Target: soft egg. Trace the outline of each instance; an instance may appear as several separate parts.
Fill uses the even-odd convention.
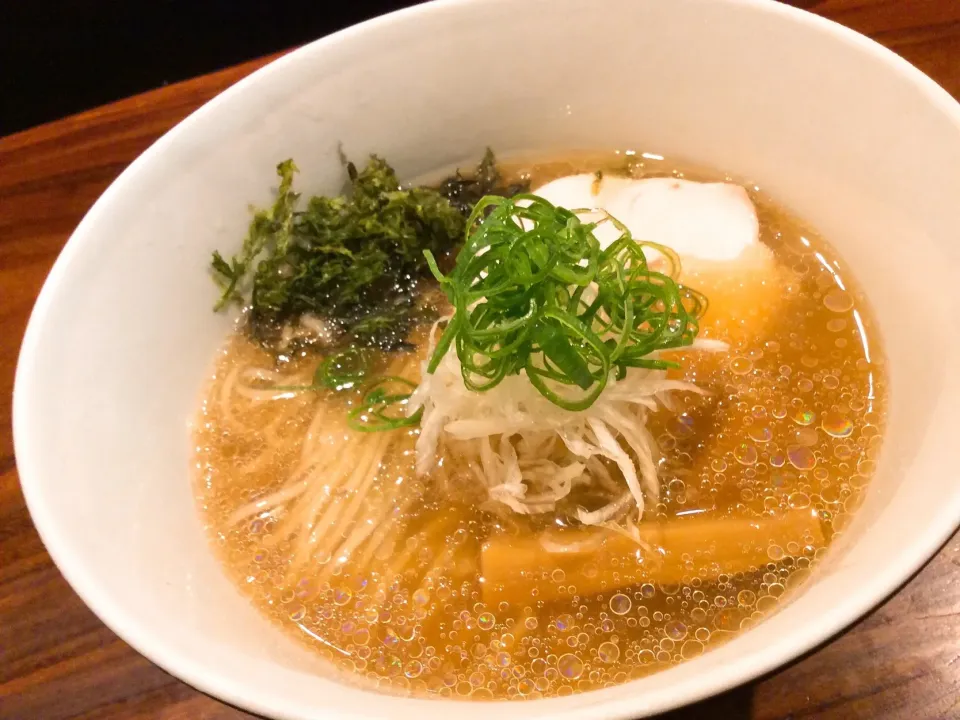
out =
[[[760,241],[756,208],[745,188],[733,183],[699,182],[671,177],[635,178],[609,175],[580,174],[558,178],[536,189],[534,193],[556,205],[573,209],[604,210],[629,229],[634,239],[669,246],[680,256],[682,268],[679,280],[707,296],[710,306],[703,320],[703,335],[728,341],[733,345],[758,336],[786,298],[789,281],[769,247]],[[603,248],[607,247],[621,235],[614,223],[601,222],[595,233]],[[647,249],[648,258],[655,266],[660,256],[654,249]]]

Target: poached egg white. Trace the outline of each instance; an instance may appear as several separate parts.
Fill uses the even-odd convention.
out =
[[[559,178],[538,188],[533,192],[555,205],[571,209],[603,209],[626,226],[636,240],[652,241],[672,248],[683,260],[696,259],[720,262],[735,261],[746,250],[759,244],[759,225],[755,208],[746,191],[741,186],[729,183],[705,183],[667,177],[638,179],[613,176],[598,178],[593,174],[579,174]],[[611,222],[600,224],[595,233],[604,249],[619,237],[620,233]]]

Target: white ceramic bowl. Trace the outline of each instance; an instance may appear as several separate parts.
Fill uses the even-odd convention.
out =
[[[498,718],[632,718],[677,706],[744,682],[794,658],[849,624],[904,582],[949,536],[960,519],[960,492],[954,455],[958,433],[960,278],[957,201],[960,196],[960,108],[940,87],[898,57],[850,30],[766,0],[457,0],[410,9],[346,30],[282,58],[218,97],[156,143],[111,186],[76,230],[47,280],[29,325],[18,368],[14,408],[17,458],[25,495],[44,542],[68,581],[108,626],[153,661],[196,687],[242,707],[277,718],[449,718],[451,701],[402,699],[365,692],[331,680],[312,657],[261,619],[225,579],[207,547],[190,488],[188,422],[229,321],[209,311],[215,293],[205,269],[210,250],[238,245],[248,220],[248,202],[266,203],[276,161],[292,155],[302,169],[301,187],[317,192],[339,189],[338,142],[355,158],[371,150],[386,155],[406,178],[478,156],[488,143],[499,151],[639,146],[753,178],[833,241],[873,300],[890,360],[892,409],[882,463],[864,506],[841,544],[791,605],[727,645],[653,677],[575,697],[498,705]],[[488,720],[488,705],[459,703],[454,710],[462,720]]]

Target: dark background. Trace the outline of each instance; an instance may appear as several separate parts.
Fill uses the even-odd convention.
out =
[[[121,98],[301,44],[363,20],[402,7],[417,4],[416,0],[141,0],[0,0],[0,137],[21,130]]]

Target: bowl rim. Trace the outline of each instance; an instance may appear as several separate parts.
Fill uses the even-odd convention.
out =
[[[227,673],[167,647],[164,637],[152,629],[152,625],[120,605],[87,574],[83,558],[63,536],[39,489],[39,473],[26,441],[35,422],[29,399],[36,389],[33,377],[43,326],[51,307],[57,302],[57,290],[104,214],[108,212],[120,188],[138,175],[168,148],[224,103],[290,66],[340,43],[347,43],[373,29],[396,21],[486,2],[510,2],[506,0],[433,0],[364,21],[301,46],[259,68],[202,105],[158,139],[123,170],[87,212],[61,250],[40,291],[28,321],[16,367],[13,397],[13,432],[15,455],[22,491],[33,522],[49,555],[76,594],[110,630],[157,666],[199,690],[230,704],[269,717],[303,720],[317,716],[318,707],[293,704],[278,695],[266,696],[250,689]],[[653,715],[690,704],[749,682],[799,658],[846,629],[905,585],[942,547],[960,525],[960,493],[923,532],[865,583],[858,594],[842,598],[809,631],[730,663],[693,684],[676,686],[672,695],[659,697],[639,708],[634,697],[603,699],[599,690],[589,694],[598,701],[565,708],[565,698],[542,699],[522,704],[541,715],[572,720],[629,720],[639,711]],[[925,100],[960,125],[960,105],[943,87],[897,54],[856,31],[805,10],[771,0],[721,0],[727,4],[760,13],[770,13],[825,34],[862,51],[917,88]],[[411,711],[418,705],[434,708],[441,700],[414,698],[396,698]],[[368,718],[369,714],[339,713],[338,718]]]

